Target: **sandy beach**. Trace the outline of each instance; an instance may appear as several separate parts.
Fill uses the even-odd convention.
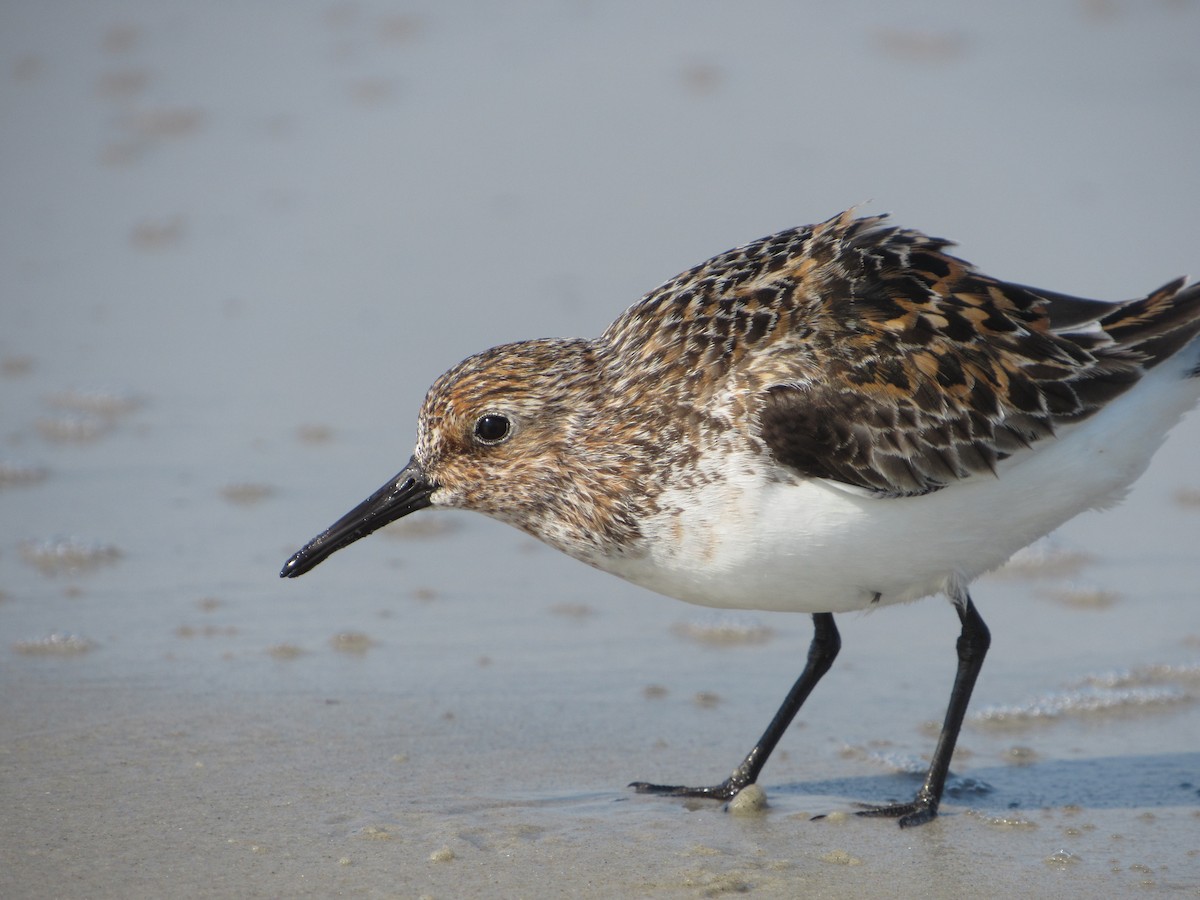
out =
[[[998,897],[1200,896],[1200,416],[1184,420],[1118,509],[1084,515],[971,591],[993,634],[939,820],[916,830],[852,816],[857,804],[909,798],[919,783],[953,679],[958,619],[942,597],[839,619],[843,652],[764,771],[765,810],[634,795],[629,781],[718,782],[743,757],[801,669],[811,633],[808,616],[708,611],[652,594],[580,565],[504,526],[470,514],[424,514],[345,550],[296,583],[276,577],[289,554],[402,468],[411,450],[416,412],[429,382],[468,353],[522,337],[594,334],[651,287],[718,252],[785,227],[821,220],[850,205],[959,242],[958,253],[998,277],[1106,300],[1127,299],[1200,267],[1198,4],[1074,2],[982,9],[946,2],[844,4],[829,10],[792,3],[291,3],[59,2],[0,7],[0,798],[0,898],[303,897]]]

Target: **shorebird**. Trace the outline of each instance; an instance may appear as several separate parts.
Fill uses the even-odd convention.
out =
[[[895,817],[903,827],[936,817],[953,751],[991,637],[967,590],[973,579],[1084,510],[1113,505],[1144,470],[1167,433],[1200,396],[1200,284],[1176,280],[1135,301],[1106,303],[996,280],[947,252],[950,242],[847,212],[819,224],[781,232],[720,255],[664,283],[628,309],[597,339],[537,339],[495,347],[462,361],[432,384],[418,417],[416,451],[398,475],[293,555],[280,574],[292,578],[391,521],[428,507],[473,509],[513,525],[579,560],[666,595],[705,606],[811,613],[815,631],[803,670],[761,738],[726,780],[704,788],[634,782],[637,792],[729,799],[757,779],[772,750],[841,648],[833,614],[946,595],[961,619],[956,678],[928,774],[912,802],[863,809],[859,814]]]

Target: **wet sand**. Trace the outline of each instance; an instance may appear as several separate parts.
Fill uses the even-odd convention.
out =
[[[907,224],[960,239],[962,254],[998,276],[1109,299],[1131,296],[1197,266],[1195,98],[1200,85],[1194,6],[1063,5],[1039,14],[863,4],[834,15],[763,3],[757,16],[721,7],[527,4],[505,10],[306,3],[222,9],[151,2],[9,6],[0,16],[0,297],[0,897],[470,896],[1057,897],[1200,895],[1200,616],[1196,599],[1200,417],[1184,421],[1120,509],[1071,522],[1045,547],[975,586],[973,595],[993,634],[940,820],[914,831],[848,815],[856,804],[911,796],[953,680],[956,617],[941,598],[841,619],[843,652],[764,772],[765,811],[632,795],[628,781],[718,781],[742,758],[800,669],[810,634],[806,616],[714,613],[655,596],[569,561],[514,531],[472,515],[429,515],[349,548],[295,583],[275,577],[284,558],[405,463],[421,394],[441,370],[481,347],[537,334],[594,334],[646,289],[716,251],[869,198]]]

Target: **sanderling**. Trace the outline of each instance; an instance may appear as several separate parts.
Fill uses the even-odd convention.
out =
[[[805,667],[762,737],[728,779],[707,788],[634,783],[639,792],[727,799],[756,781],[773,748],[841,648],[833,614],[945,594],[961,618],[957,672],[944,723],[925,781],[912,802],[862,810],[915,826],[936,816],[955,742],[991,637],[967,591],[971,580],[1082,511],[1114,503],[1145,468],[1167,433],[1200,395],[1200,284],[1176,280],[1138,300],[1109,304],[995,280],[946,252],[951,243],[848,212],[814,226],[785,231],[722,254],[670,280],[627,310],[598,339],[544,339],[502,345],[466,359],[434,382],[419,413],[416,452],[399,474],[289,559],[280,575],[292,578],[387,523],[428,506],[473,509],[512,524],[579,560],[669,596],[706,606],[811,612],[815,628]]]

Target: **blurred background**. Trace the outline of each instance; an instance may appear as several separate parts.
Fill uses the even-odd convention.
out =
[[[50,0],[0,3],[0,801],[0,895],[154,896],[170,885],[197,894],[379,892],[456,894],[489,885],[514,894],[549,890],[531,863],[557,865],[555,889],[681,892],[740,885],[785,896],[802,889],[885,896],[910,875],[970,897],[981,863],[922,841],[998,842],[984,880],[1081,893],[1200,884],[1194,789],[1197,739],[1197,420],[1186,421],[1121,511],[1078,520],[1036,559],[1042,581],[991,580],[974,593],[995,637],[976,703],[1022,705],[1113,668],[1165,667],[1099,717],[964,738],[994,791],[968,800],[991,812],[1084,804],[1092,830],[1058,822],[1018,829],[957,815],[918,833],[915,863],[876,822],[834,835],[800,815],[911,792],[906,760],[927,754],[950,686],[957,622],[941,600],[847,620],[843,657],[767,773],[777,812],[747,830],[713,809],[687,816],[672,801],[621,801],[626,780],[719,779],[750,745],[797,673],[809,637],[806,617],[716,618],[593,572],[479,516],[431,516],[354,546],[296,583],[275,577],[286,557],[399,469],[410,454],[416,412],[428,383],[463,356],[506,340],[599,333],[620,311],[663,280],[729,247],[854,206],[959,242],[959,253],[995,276],[1100,299],[1127,299],[1199,266],[1200,4],[1186,0],[1061,0],[1012,4],[712,2],[187,2]],[[1162,828],[1113,848],[1103,840],[1158,815]],[[607,860],[636,851],[647,859],[612,883]],[[861,840],[866,867],[821,859]],[[1112,802],[1087,803],[1118,783]]]

